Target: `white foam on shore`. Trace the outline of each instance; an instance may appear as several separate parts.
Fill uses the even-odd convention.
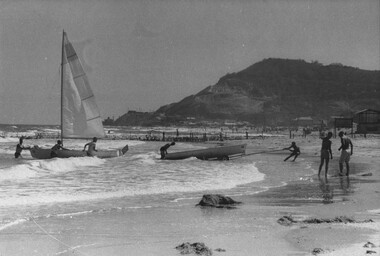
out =
[[[9,167],[0,170],[0,181],[11,180],[13,181],[26,179],[34,177],[46,175],[48,173],[55,173],[68,172],[76,170],[80,167],[89,166],[98,166],[104,163],[107,160],[97,158],[87,157],[78,158],[62,159],[57,158],[49,160],[38,160]]]
[[[181,193],[207,191],[224,189],[230,189],[240,185],[262,180],[264,179],[265,175],[259,172],[253,163],[247,163],[237,167],[232,163],[227,163],[217,162],[209,163],[205,162],[199,163],[200,160],[193,160],[184,165],[184,162],[177,162],[168,169],[166,162],[159,166],[151,166],[152,170],[141,173],[139,169],[132,173],[127,172],[124,176],[119,172],[114,172],[112,176],[98,176],[87,169],[83,174],[92,176],[92,178],[87,180],[78,187],[77,182],[71,183],[70,180],[53,182],[53,186],[40,187],[36,190],[25,192],[23,196],[12,193],[2,196],[1,202],[1,206],[32,205],[100,200],[133,196],[166,194],[171,193]],[[49,161],[35,161],[28,165],[13,168],[25,168],[18,170],[22,173],[18,179],[25,179],[29,177],[39,177],[38,182],[42,182],[46,179],[47,185],[51,183],[51,173],[55,174],[77,170],[82,164],[88,166],[97,166],[106,160],[94,158],[80,158],[76,159],[56,159]],[[205,168],[204,163],[210,164],[207,172],[203,172]],[[76,172],[71,175],[67,175],[68,178],[75,178]],[[121,179],[126,181],[120,183],[115,180]],[[18,169],[12,169],[7,172],[13,172]],[[110,184],[114,184],[114,188],[110,189]],[[113,177],[114,181],[110,180],[109,177]],[[124,169],[120,172],[126,172]],[[134,177],[138,177],[135,181]]]
[[[18,144],[19,138],[13,137],[0,137],[0,143],[15,142],[17,142]]]
[[[28,179],[29,178],[37,176],[37,172],[31,165],[27,164],[20,164],[22,165],[18,165],[2,169],[0,169],[0,181],[11,180],[13,181],[16,180]]]
[[[13,226],[14,226],[18,225],[27,221],[27,219],[21,218],[23,219],[18,219],[8,223],[1,225],[0,223],[0,231],[2,231]]]
[[[56,158],[52,159],[49,161],[38,161],[32,162],[32,166],[33,165],[41,169],[56,173],[63,172],[67,172],[77,170],[79,166],[80,167],[89,166],[89,167],[102,165],[106,160],[105,159],[101,159],[94,157],[80,157],[76,158]]]

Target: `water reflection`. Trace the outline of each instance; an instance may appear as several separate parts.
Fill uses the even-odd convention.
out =
[[[340,183],[340,187],[344,195],[346,195],[351,192],[350,189],[350,180],[349,176],[341,176],[339,177]]]
[[[322,192],[322,201],[324,204],[328,204],[333,203],[333,188],[330,184],[327,178],[328,177],[323,178],[319,177],[320,184],[319,186]]]

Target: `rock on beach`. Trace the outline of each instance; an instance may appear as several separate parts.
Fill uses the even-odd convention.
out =
[[[232,199],[229,197],[218,194],[205,194],[197,205],[198,206],[206,206],[220,208],[235,208],[234,205],[239,204],[241,204],[241,202],[236,201]]]
[[[181,255],[188,254],[193,254],[205,256],[211,256],[212,254],[212,250],[205,245],[206,244],[200,242],[192,243],[187,242],[185,243],[184,243],[175,247],[175,249],[179,250]]]

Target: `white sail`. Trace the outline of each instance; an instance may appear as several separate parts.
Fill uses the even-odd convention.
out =
[[[63,36],[62,63],[62,106],[61,119],[62,131],[61,138],[79,138],[104,137],[105,135],[99,110],[98,110],[93,93],[90,87],[88,79],[77,55],[72,45],[68,39],[65,32]]]

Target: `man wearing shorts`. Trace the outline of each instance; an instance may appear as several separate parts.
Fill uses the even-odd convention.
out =
[[[333,159],[331,147],[332,142],[330,140],[333,134],[331,133],[333,132],[328,132],[328,135],[324,138],[322,139],[321,156],[321,160],[319,168],[318,176],[320,176],[321,170],[323,166],[323,165],[325,161],[325,175],[327,178],[328,167],[330,156],[332,160]]]
[[[340,131],[339,134],[338,134],[341,139],[341,147],[337,150],[341,151],[342,149],[341,154],[339,161],[339,171],[340,169],[339,175],[342,176],[343,176],[343,163],[346,163],[347,174],[345,175],[349,176],[349,167],[350,155],[354,154],[353,153],[353,145],[350,139],[344,135],[343,131]],[[349,153],[346,151],[350,148],[351,148],[351,152]]]

